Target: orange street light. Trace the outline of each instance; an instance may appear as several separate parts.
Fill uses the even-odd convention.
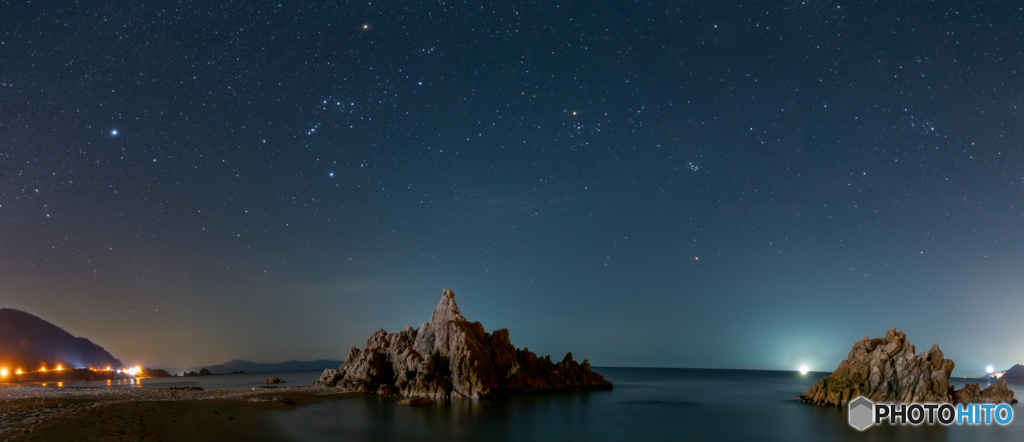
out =
[[[62,369],[63,369],[61,365],[58,365],[56,369],[58,371],[62,371]]]
[[[0,370],[0,376],[5,377],[8,375],[8,370],[5,368],[1,369]]]
[[[17,373],[18,375],[22,374],[22,370],[21,369],[17,369],[16,371],[16,375]]]

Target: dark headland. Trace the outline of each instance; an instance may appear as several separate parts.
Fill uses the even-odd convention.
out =
[[[119,372],[125,366],[104,348],[83,337],[76,337],[60,327],[29,313],[14,309],[2,308],[0,312],[0,383],[89,381],[122,379],[130,377],[164,377],[170,376],[165,370],[140,367],[130,375]]]

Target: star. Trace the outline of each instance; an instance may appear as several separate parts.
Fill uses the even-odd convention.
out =
[[[117,129],[112,129],[110,132],[111,136],[118,136],[119,132]]]
[[[328,176],[330,177],[334,177],[335,173],[334,175],[334,172],[329,172]]]

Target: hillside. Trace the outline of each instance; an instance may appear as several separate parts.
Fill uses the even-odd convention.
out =
[[[214,374],[227,374],[242,371],[248,373],[286,371],[313,370],[321,370],[329,368],[336,368],[342,364],[342,361],[321,359],[312,361],[299,361],[293,360],[285,362],[272,364],[266,363],[257,363],[249,361],[239,360],[234,360],[221,364],[204,367]]]
[[[20,368],[28,371],[37,370],[43,366],[53,368],[59,364],[67,367],[122,368],[121,362],[101,347],[82,337],[75,337],[61,328],[29,313],[4,307],[0,312],[0,366],[15,369]]]

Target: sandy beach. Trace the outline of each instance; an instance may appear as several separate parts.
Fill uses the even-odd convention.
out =
[[[340,397],[350,393],[307,387],[198,391],[132,388],[68,388],[35,386],[2,385],[0,389],[0,439],[6,440],[157,441],[281,440],[281,436],[264,420],[265,413],[288,409]]]

